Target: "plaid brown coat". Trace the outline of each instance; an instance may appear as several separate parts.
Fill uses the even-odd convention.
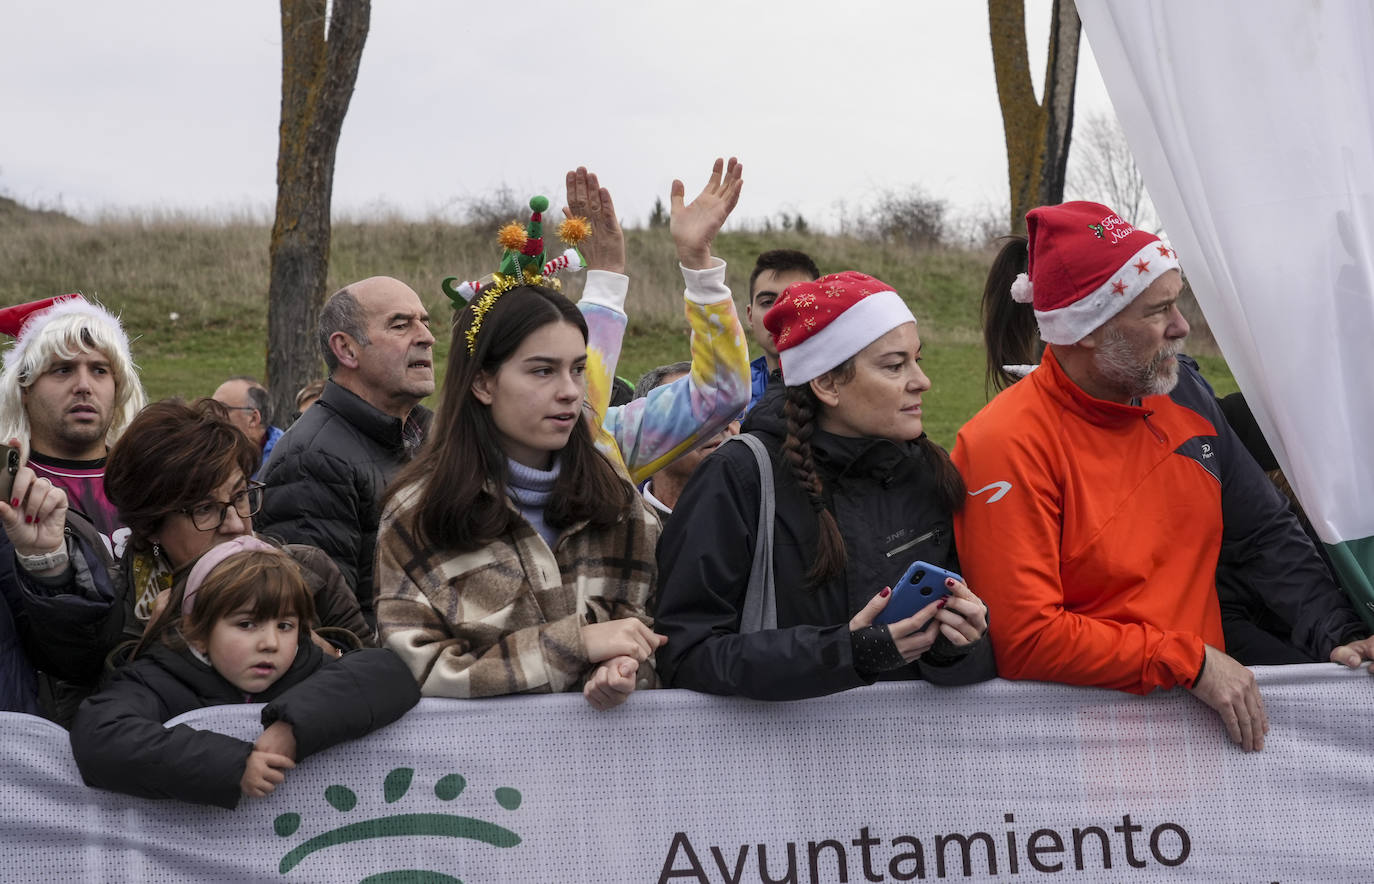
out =
[[[583,625],[634,616],[651,625],[646,603],[656,579],[655,547],[659,531],[658,521],[636,495],[636,505],[610,530],[595,530],[582,523],[563,531],[554,551],[522,517],[513,533],[470,553],[424,548],[407,528],[418,488],[399,493],[381,519],[376,562],[377,609],[380,640],[406,662],[425,696],[465,698],[521,693],[555,692],[578,689],[593,669],[579,631]],[[641,664],[638,688],[658,685],[650,664]]]

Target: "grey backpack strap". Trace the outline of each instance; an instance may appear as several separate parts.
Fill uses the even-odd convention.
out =
[[[753,560],[739,628],[741,634],[776,628],[777,622],[773,559],[775,500],[773,466],[768,451],[760,439],[750,434],[742,434],[730,438],[749,446],[756,457],[760,475],[760,504]]]

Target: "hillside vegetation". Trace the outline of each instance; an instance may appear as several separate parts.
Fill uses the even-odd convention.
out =
[[[262,376],[265,366],[268,225],[256,220],[207,220],[175,214],[109,218],[85,224],[56,212],[38,212],[0,198],[0,304],[8,305],[64,292],[83,291],[123,315],[150,398],[208,395],[226,376],[243,373]],[[985,403],[978,303],[991,250],[948,246],[920,247],[866,238],[788,231],[722,233],[714,249],[729,264],[728,279],[743,315],[745,285],[756,254],[770,248],[800,248],[813,256],[824,273],[857,268],[888,282],[908,300],[919,320],[927,370],[935,386],[926,397],[927,430],[938,443],[952,446],[956,429]],[[436,374],[442,379],[452,313],[438,285],[444,277],[477,278],[493,269],[500,255],[489,225],[379,219],[334,225],[330,288],[378,273],[398,277],[416,288],[431,312],[438,341]],[[653,366],[688,357],[681,291],[671,239],[666,229],[626,231],[632,282],[629,304],[631,323],[618,373],[632,381]],[[1202,323],[1196,321],[1192,348],[1220,393],[1236,389]],[[565,292],[576,299],[581,280],[565,282]]]

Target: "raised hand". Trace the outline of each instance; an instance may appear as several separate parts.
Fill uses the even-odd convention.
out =
[[[736,205],[742,189],[742,165],[733,156],[727,164],[720,158],[716,158],[711,176],[701,193],[690,204],[684,204],[685,186],[681,180],[673,180],[670,196],[671,204],[670,230],[676,246],[680,262],[688,269],[700,270],[710,266],[710,244]]]
[[[618,656],[606,661],[599,666],[583,688],[584,697],[596,710],[603,711],[622,704],[635,689],[635,677],[640,663],[633,658],[626,656]]]
[[[647,660],[655,650],[667,641],[667,637],[655,633],[640,620],[633,618],[625,618],[592,624],[581,627],[581,633],[591,663],[599,663],[620,656],[627,656],[639,662]]]
[[[592,225],[592,235],[577,246],[588,264],[586,268],[624,273],[626,265],[625,239],[609,191],[600,185],[597,176],[582,166],[566,175],[566,204],[563,210],[565,217],[581,216],[587,219]]]
[[[63,490],[54,486],[45,478],[38,478],[31,468],[26,465],[21,467],[15,476],[9,501],[0,501],[0,522],[18,554],[28,556],[41,555],[65,546],[65,523],[68,507],[67,497]]]

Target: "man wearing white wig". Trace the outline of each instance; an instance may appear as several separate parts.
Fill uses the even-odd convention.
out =
[[[65,295],[0,310],[0,332],[16,339],[4,356],[0,382],[0,444],[14,439],[40,482],[63,489],[70,503],[68,526],[107,564],[120,554],[127,533],[104,493],[104,467],[107,451],[147,401],[130,354],[130,343],[118,319],[105,308],[78,295]],[[22,634],[32,663],[60,678],[74,662],[42,638],[43,607],[26,603],[15,575],[16,559],[8,538],[0,530],[0,587],[7,605],[0,613],[0,709],[32,710],[34,679],[17,641]],[[66,550],[53,550],[49,555],[61,557]]]

